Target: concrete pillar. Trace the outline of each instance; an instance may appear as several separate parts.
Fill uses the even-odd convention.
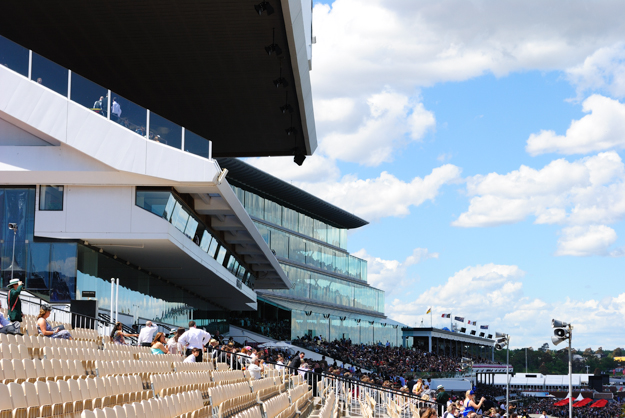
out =
[[[431,333],[428,337],[428,350],[431,354],[432,350],[432,338]]]
[[[408,348],[406,347],[407,343],[407,338],[406,336],[402,336],[402,345],[404,348]]]

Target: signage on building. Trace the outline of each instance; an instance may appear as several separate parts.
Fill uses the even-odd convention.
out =
[[[94,291],[82,291],[82,297],[85,298],[95,298],[96,296],[96,292]]]

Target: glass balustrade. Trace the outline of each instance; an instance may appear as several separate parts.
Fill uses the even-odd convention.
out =
[[[29,60],[29,50],[5,38],[0,36],[0,64],[26,77],[28,76]]]
[[[139,105],[61,66],[46,58],[19,45],[4,37],[0,36],[0,65],[5,67],[42,85],[103,116],[108,118],[143,137],[208,159],[212,158],[210,141]]]

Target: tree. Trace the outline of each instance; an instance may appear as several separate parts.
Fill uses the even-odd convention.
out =
[[[613,352],[613,356],[616,357],[622,356],[622,349],[620,347],[616,347],[618,348],[615,348]]]
[[[541,351],[545,352],[549,350],[549,345],[548,343],[544,343],[539,349]]]
[[[549,374],[549,370],[546,365],[545,363],[542,363],[539,368],[539,372],[544,375],[545,375]]]
[[[596,354],[603,354],[603,351],[602,347],[600,347],[596,350]]]
[[[598,367],[596,368],[595,368],[594,372],[594,376],[599,376],[601,375],[601,371]]]
[[[584,350],[584,355],[588,356],[593,354],[593,350],[589,347]]]

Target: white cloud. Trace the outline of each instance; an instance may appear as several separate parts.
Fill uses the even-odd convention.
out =
[[[435,119],[432,113],[426,110],[421,103],[411,103],[408,97],[391,91],[385,91],[368,97],[367,103],[370,110],[363,121],[355,130],[348,132],[333,131],[324,136],[319,147],[319,152],[332,158],[373,166],[386,162],[391,161],[394,150],[412,141],[420,140],[428,130],[434,127]],[[330,112],[323,110],[323,115]],[[323,116],[326,120],[329,116]]]
[[[373,221],[390,216],[401,217],[410,214],[410,206],[418,206],[429,200],[434,200],[438,195],[442,186],[459,181],[461,169],[453,165],[449,164],[433,169],[431,173],[423,177],[416,177],[407,183],[386,172],[382,172],[379,177],[372,179],[360,179],[351,175],[346,175],[336,182],[296,183],[295,185],[341,208],[351,212],[369,221]]]
[[[587,256],[592,255],[608,255],[608,248],[617,240],[617,234],[613,229],[604,225],[591,225],[587,226],[575,226],[563,228],[561,233],[561,237],[558,241],[558,249],[555,255]]]
[[[579,120],[573,120],[565,135],[557,135],[554,131],[544,130],[537,134],[531,134],[527,142],[526,151],[533,156],[546,153],[555,152],[563,154],[581,154],[612,149],[625,149],[625,105],[615,100],[599,95],[592,95],[583,102],[583,112],[590,113]]]
[[[492,226],[522,221],[529,216],[534,216],[536,224],[561,224],[582,225],[614,223],[625,216],[625,186],[623,182],[625,167],[617,152],[610,151],[571,162],[561,159],[553,161],[543,168],[538,170],[525,166],[506,174],[491,173],[487,175],[477,175],[467,179],[467,192],[471,199],[468,210],[460,215],[452,224],[461,227],[477,227]]]
[[[354,254],[355,256],[367,261],[367,267],[368,283],[372,286],[384,290],[387,297],[396,292],[404,292],[404,285],[408,285],[407,268],[431,258],[438,258],[440,254],[430,252],[425,248],[415,248],[410,256],[409,256],[402,262],[395,260],[385,260],[378,257],[374,257],[368,254],[364,248]]]
[[[608,93],[612,96],[621,98],[625,96],[625,43],[619,42],[613,45],[599,49],[585,59],[584,62],[567,70],[567,77],[572,84],[576,86],[579,98],[585,91],[604,91]]]
[[[622,24],[619,19],[625,12],[625,4],[618,2],[601,2],[590,9],[584,1],[568,1],[565,7],[554,7],[549,3],[534,1],[527,2],[503,1],[485,3],[456,0],[441,1],[431,0],[427,1],[337,0],[331,5],[319,4],[314,5],[314,31],[317,41],[313,48],[313,70],[311,74],[317,97],[352,97],[354,91],[363,91],[368,95],[378,91],[392,79],[393,87],[409,95],[415,86],[427,86],[439,82],[465,80],[489,72],[502,76],[512,71],[564,69],[574,67],[599,48],[622,40]]]
[[[486,264],[468,267],[455,273],[442,285],[429,288],[412,302],[403,302],[398,299],[386,305],[386,314],[391,318],[409,325],[417,323],[422,319],[429,324],[429,318],[424,314],[431,306],[433,310],[434,326],[449,327],[450,319],[441,319],[441,314],[450,312],[454,316],[461,316],[468,320],[477,321],[478,325],[489,325],[489,332],[501,331],[513,334],[512,346],[517,347],[531,346],[537,347],[548,341],[552,332],[550,324],[550,318],[565,319],[575,325],[577,346],[597,346],[597,340],[605,347],[615,347],[621,343],[619,335],[612,332],[612,323],[625,320],[625,293],[602,300],[575,300],[567,299],[551,302],[525,296],[523,292],[523,280],[525,272],[515,265]]]

